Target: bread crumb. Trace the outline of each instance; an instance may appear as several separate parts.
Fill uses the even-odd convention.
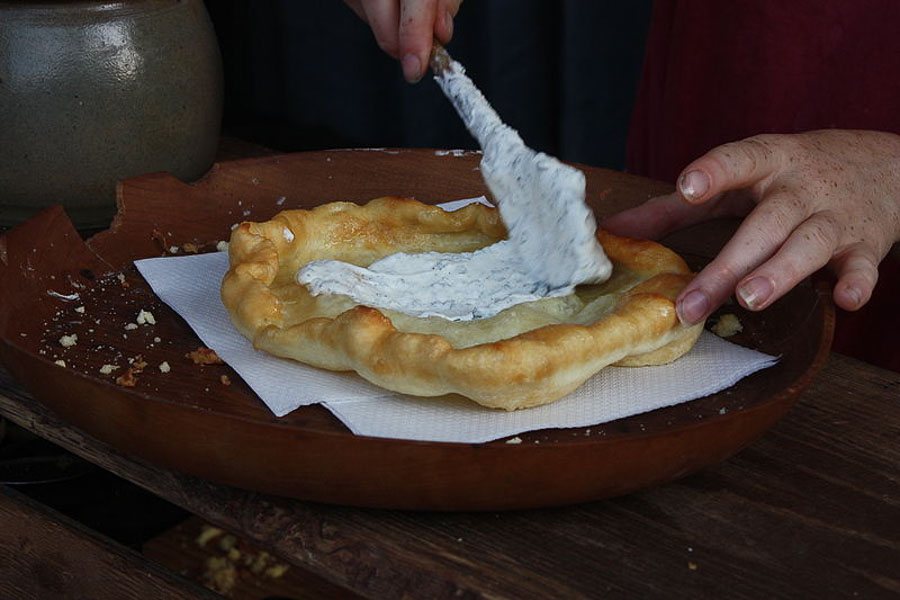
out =
[[[122,375],[116,378],[115,383],[118,385],[125,387],[135,387],[138,379],[133,368],[130,368]]]
[[[694,571],[698,569],[698,565],[696,562],[690,561],[687,564],[688,569]]]
[[[163,361],[163,362],[159,364],[158,369],[163,373],[168,373],[171,371],[171,367],[167,361]]]
[[[65,368],[67,366],[65,360],[61,359],[54,361],[54,364]]]
[[[218,241],[216,245],[216,250],[221,252],[228,251],[229,243],[226,241]]]
[[[211,540],[225,532],[220,528],[215,527],[208,525],[204,525],[201,530],[201,532],[198,536],[195,541],[196,544],[202,547]]]
[[[187,253],[197,253],[199,250],[199,245],[189,242],[187,242],[182,245],[182,249]]]
[[[180,247],[172,245],[174,246],[170,246],[169,249],[168,249],[171,254],[176,254],[179,252],[179,248]]]
[[[229,376],[224,374],[220,376],[220,381],[222,385],[229,386],[231,385],[231,381]]]
[[[119,368],[119,365],[108,364],[104,364],[99,370],[100,374],[108,375]]]
[[[711,328],[711,331],[718,336],[724,338],[730,337],[742,331],[743,329],[742,325],[736,315],[729,313],[719,316],[719,317]]]
[[[138,314],[136,318],[137,324],[142,325],[155,325],[156,321],[154,316],[151,312],[141,309]]]
[[[214,350],[201,346],[189,353],[185,354],[185,357],[191,359],[194,363],[199,365],[216,364],[223,364],[223,361],[218,356]]]
[[[124,328],[127,330],[134,330],[138,328],[138,325],[135,323],[127,323]]]
[[[234,535],[228,534],[221,538],[218,545],[220,549],[227,552],[236,546],[238,540]]]
[[[85,313],[85,309],[86,310],[84,306],[79,306],[74,309],[76,313],[82,314]]]
[[[282,577],[289,568],[289,565],[280,563],[266,569],[264,575],[269,578],[276,579]]]
[[[157,336],[158,337],[154,337],[154,340],[153,338],[154,343],[159,343],[161,342],[161,338]]]
[[[224,595],[229,596],[237,581],[237,570],[235,565],[225,557],[210,557],[205,562],[205,568],[202,579],[204,584],[212,590]]]
[[[517,436],[509,439],[507,439],[505,443],[510,444],[518,444],[522,443],[522,439]]]
[[[59,340],[59,344],[64,347],[68,348],[76,345],[78,338],[77,334],[72,334],[70,335],[63,335]]]

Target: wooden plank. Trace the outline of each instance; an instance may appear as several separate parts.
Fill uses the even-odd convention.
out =
[[[266,550],[229,531],[209,525],[197,517],[191,517],[143,544],[142,553],[147,557],[234,600],[257,600],[261,598],[290,598],[294,600],[359,600],[361,596],[341,588],[296,566],[289,566]]]
[[[562,597],[757,598],[840,597],[894,598],[900,591],[896,565],[900,550],[900,452],[900,410],[897,403],[900,375],[834,354],[793,410],[761,439],[731,460],[679,482],[622,498],[559,509],[493,513],[423,513],[359,509],[302,502],[250,493],[160,469],[127,457],[65,425],[32,400],[0,371],[0,413],[50,440],[216,524],[236,532],[331,581],[369,597]]]
[[[114,542],[51,510],[6,486],[0,486],[0,565],[0,597],[20,600],[53,598],[140,599],[155,597],[188,600],[221,598],[215,594],[146,559],[139,554]]]

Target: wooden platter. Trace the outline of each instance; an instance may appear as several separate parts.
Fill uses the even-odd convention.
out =
[[[225,484],[294,498],[362,506],[438,510],[495,510],[569,504],[618,495],[667,482],[726,459],[758,437],[786,411],[822,365],[830,347],[834,316],[827,289],[807,281],[763,313],[755,314],[730,305],[745,327],[733,341],[782,357],[777,366],[752,375],[725,391],[688,403],[588,428],[534,431],[521,435],[522,443],[452,444],[354,436],[321,406],[304,407],[277,420],[227,365],[197,365],[185,356],[201,344],[185,322],[157,299],[132,265],[132,260],[178,252],[212,250],[241,220],[266,220],[282,209],[340,200],[363,201],[386,194],[407,195],[432,203],[485,194],[476,154],[428,150],[345,150],[266,157],[217,164],[201,181],[187,185],[164,173],[141,176],[120,182],[118,215],[111,228],[83,242],[60,207],[50,209],[0,237],[0,360],[33,395],[70,423],[124,451],[160,465]],[[583,167],[588,178],[588,200],[601,217],[669,190],[664,184],[597,168]],[[732,222],[714,222],[693,228],[664,241],[698,267],[710,259],[735,227]],[[147,363],[131,388],[115,383],[130,363]],[[156,325],[126,329],[141,309],[153,313]],[[76,344],[65,348],[59,340],[76,334]],[[100,373],[106,363],[121,366],[110,374]],[[166,374],[157,367],[165,361],[172,369]]]

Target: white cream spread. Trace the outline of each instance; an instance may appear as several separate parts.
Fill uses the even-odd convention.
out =
[[[490,317],[511,306],[544,298],[571,294],[577,284],[605,282],[613,268],[596,239],[596,223],[585,201],[585,179],[583,173],[545,154],[530,150],[515,131],[504,124],[458,63],[452,60],[449,68],[435,78],[483,149],[480,169],[509,232],[508,239],[471,253],[399,253],[385,257],[365,268],[334,260],[312,261],[298,272],[298,281],[306,285],[312,294],[343,294],[364,305],[391,309],[417,317],[437,316],[456,321]]]

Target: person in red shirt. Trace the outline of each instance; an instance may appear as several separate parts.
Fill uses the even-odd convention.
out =
[[[745,309],[763,310],[815,271],[828,266],[834,274],[833,301],[845,311],[858,311],[871,300],[881,268],[883,279],[875,305],[851,318],[840,316],[835,348],[900,371],[900,353],[893,346],[897,337],[885,334],[885,327],[897,327],[893,310],[900,287],[900,263],[888,254],[900,237],[900,41],[895,30],[900,18],[900,3],[884,0],[853,2],[738,0],[722,3],[699,0],[660,0],[654,5],[642,77],[629,138],[627,161],[630,172],[676,183],[676,192],[606,219],[600,226],[619,235],[655,239],[682,227],[720,216],[745,217],[732,239],[680,294],[676,303],[680,320],[689,324],[704,319],[733,294]],[[371,26],[380,47],[400,61],[407,81],[417,81],[425,74],[433,38],[448,43],[460,0],[345,0]],[[867,336],[863,318],[878,323]]]

